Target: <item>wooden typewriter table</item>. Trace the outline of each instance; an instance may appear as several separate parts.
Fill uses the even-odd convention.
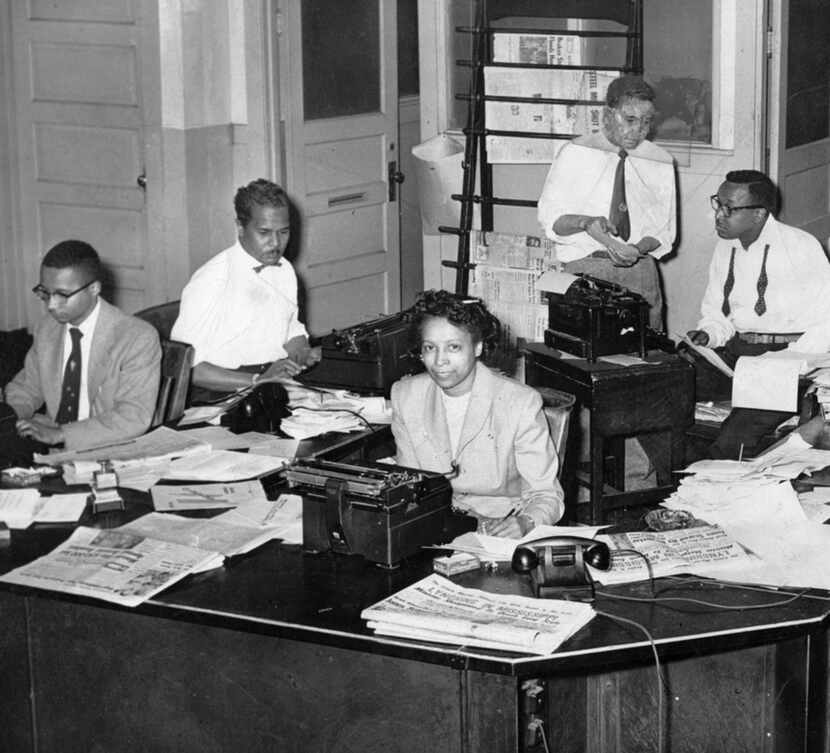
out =
[[[590,489],[587,516],[570,509],[572,516],[593,524],[605,522],[608,511],[627,506],[645,504],[663,499],[674,487],[672,471],[683,467],[685,451],[685,432],[694,422],[694,369],[689,363],[677,356],[659,351],[648,352],[647,364],[624,367],[601,361],[592,363],[582,358],[560,357],[560,352],[538,342],[526,346],[526,384],[538,387],[551,387],[573,394],[576,399],[575,409],[586,407],[590,413],[590,460],[587,474],[576,472],[579,444],[578,432],[571,432],[563,478],[576,478],[577,483]],[[647,489],[625,491],[625,437],[641,437],[655,468],[657,485]],[[570,426],[579,425],[575,419]]]

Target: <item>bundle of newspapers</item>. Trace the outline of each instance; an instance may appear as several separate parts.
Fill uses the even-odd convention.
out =
[[[491,593],[463,587],[438,574],[433,574],[364,610],[360,615],[377,634],[417,640],[473,647],[493,648],[517,653],[550,654],[592,619],[595,612],[589,603]]]

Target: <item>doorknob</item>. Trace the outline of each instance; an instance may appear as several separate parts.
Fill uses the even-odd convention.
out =
[[[147,185],[146,173],[144,172],[137,177],[136,181],[138,186],[145,190]]]
[[[391,202],[396,200],[397,194],[396,185],[403,183],[405,179],[405,175],[401,172],[397,170],[397,161],[390,161],[388,164],[388,179],[389,201]]]

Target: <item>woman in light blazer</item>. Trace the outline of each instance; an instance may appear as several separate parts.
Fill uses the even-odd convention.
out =
[[[414,307],[413,332],[417,339],[426,372],[401,379],[392,386],[392,428],[397,448],[396,460],[401,465],[446,473],[451,479],[455,507],[479,518],[479,529],[494,535],[519,537],[537,525],[556,523],[563,514],[563,493],[557,478],[558,462],[538,392],[485,366],[479,359],[498,336],[499,323],[478,299],[463,298],[445,291],[425,291]]]

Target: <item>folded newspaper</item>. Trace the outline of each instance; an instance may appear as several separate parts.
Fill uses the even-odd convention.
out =
[[[49,553],[0,577],[0,581],[24,586],[47,589],[101,599],[130,607],[138,605],[191,573],[204,571],[221,565],[224,557],[216,552],[148,538],[138,534],[116,529],[100,530],[83,526],[76,529],[70,538]]]
[[[433,574],[364,610],[360,615],[377,634],[418,640],[457,645],[490,648],[520,653],[547,654],[556,650],[559,645],[589,622],[594,615],[593,607],[586,603],[491,593],[462,587],[439,575]]]
[[[622,583],[648,579],[649,573],[644,557],[648,559],[654,577],[683,573],[702,574],[727,566],[746,566],[752,562],[748,551],[718,526],[709,525],[675,530],[656,532],[635,532],[606,535],[597,535],[597,539],[608,543],[612,556],[611,568],[607,571],[590,569],[594,579],[604,584]]]

